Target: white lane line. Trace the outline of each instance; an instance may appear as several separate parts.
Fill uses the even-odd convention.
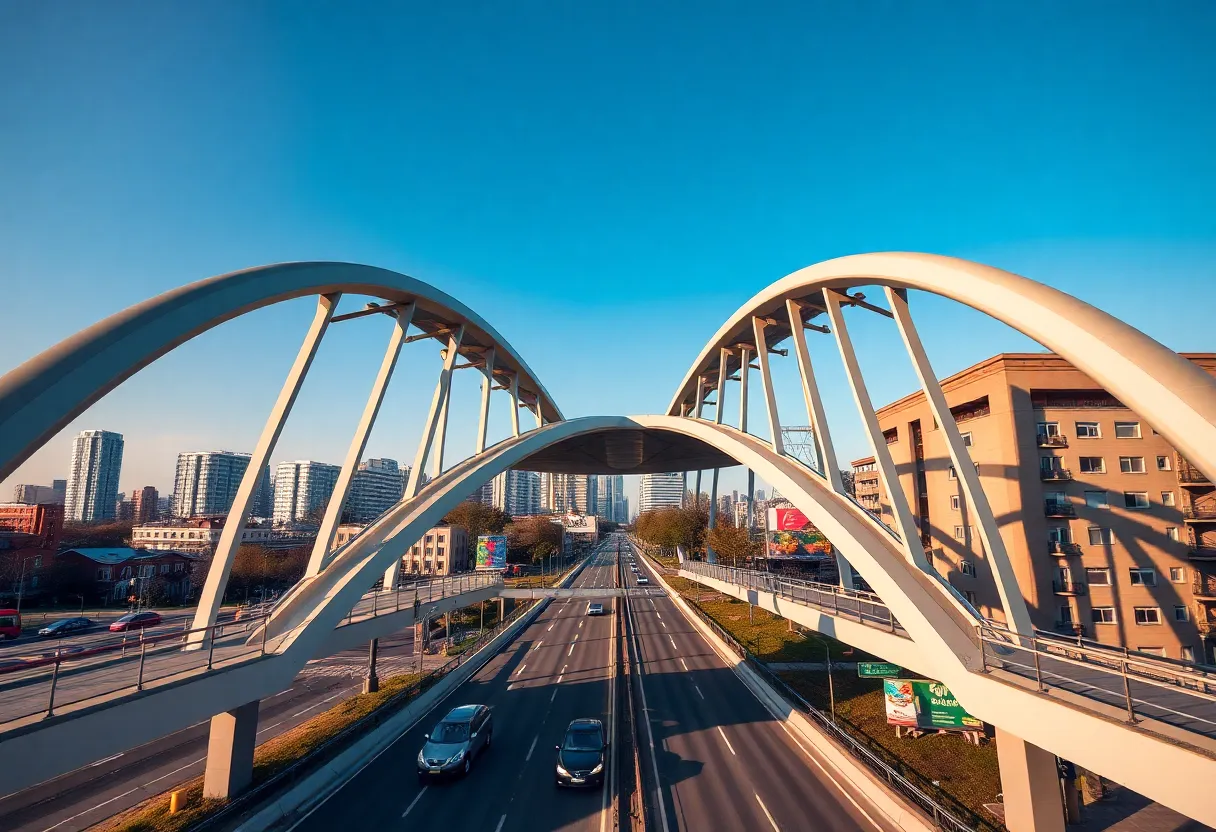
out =
[[[775,821],[760,798],[759,795],[754,793],[756,799],[775,832],[781,832]]]
[[[107,800],[81,812],[58,823],[53,826],[47,828],[44,832],[48,832],[73,820],[133,793],[141,787],[137,787]]]
[[[122,757],[125,752],[124,752],[103,759],[89,765],[88,767],[93,767],[101,765],[105,763]]]
[[[697,685],[694,682],[694,687],[702,699],[704,700],[705,698],[703,694]]]
[[[555,624],[551,624],[547,630],[546,632],[550,631],[553,629],[554,625]]]
[[[551,697],[550,702],[552,703],[555,699],[558,688],[555,684]],[[559,678],[559,682],[558,682],[560,685],[560,676]]]
[[[656,617],[660,619],[661,621],[661,614],[656,612]]]
[[[669,639],[673,647],[673,649],[678,649],[674,641],[674,638],[670,635],[669,634]]]
[[[568,657],[570,657],[574,648],[575,644],[572,642],[568,651]]]
[[[681,656],[680,660],[683,667],[686,672],[690,671],[684,659]]]
[[[579,636],[579,634],[575,634],[574,639],[576,641],[578,640]]]
[[[179,767],[144,784],[143,787],[147,787],[194,765],[205,762],[206,757],[202,757],[184,765]]]
[[[292,688],[287,689],[276,694],[270,698],[275,698],[292,692]]]
[[[579,629],[581,629],[584,623],[585,622],[580,620],[579,625]]]
[[[495,828],[495,832],[501,832],[506,820],[507,815],[503,814],[500,819],[496,827]]]
[[[533,648],[534,651],[538,649],[543,643],[543,639],[539,641],[538,641],[534,647]]]
[[[256,733],[259,735],[264,732],[272,729],[282,724],[282,721],[280,721],[261,729]]]
[[[718,726],[717,728],[722,738],[733,755],[737,756],[733,748],[722,727]]]
[[[663,626],[666,630],[667,626],[666,622],[660,622],[662,626]]]
[[[421,790],[410,803],[401,816],[403,818],[405,818],[415,806],[429,788],[429,785],[422,787]]]
[[[294,714],[290,718],[294,719],[300,716],[317,707],[321,703],[317,703]]]
[[[540,735],[534,737],[526,756],[525,761],[530,761],[531,758],[534,751]]]
[[[521,665],[517,672],[517,675],[522,674],[522,673],[526,667],[526,662],[525,664],[521,664]]]

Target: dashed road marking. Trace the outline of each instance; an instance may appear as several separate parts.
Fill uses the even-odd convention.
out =
[[[517,675],[522,673],[526,667],[526,662],[525,664],[521,664],[521,665],[517,672]]]
[[[540,735],[534,737],[528,752],[526,756],[525,761],[530,761],[531,758],[534,751]]]
[[[407,807],[400,817],[405,818],[415,806],[429,788],[429,784],[428,786],[424,786]]]
[[[717,729],[728,748],[733,755],[737,756],[733,748],[722,727],[718,725]]]
[[[694,687],[702,699],[704,700],[705,698],[699,687],[694,682]]]
[[[685,671],[688,673],[689,669],[684,659],[681,656],[680,661]]]
[[[766,817],[769,821],[772,827],[775,832],[781,832],[778,826],[761,799],[760,799],[759,795],[754,793],[755,797]]]
[[[501,832],[506,820],[507,816],[506,814],[503,814],[500,819],[495,829],[495,832]]]

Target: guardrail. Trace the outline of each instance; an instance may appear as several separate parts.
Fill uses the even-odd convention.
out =
[[[152,682],[190,672],[202,674],[238,663],[257,660],[274,653],[273,643],[268,646],[265,627],[252,644],[247,640],[268,617],[269,612],[200,628],[152,628],[79,642],[63,641],[53,651],[28,660],[15,660],[0,669],[0,725],[35,716],[52,717],[58,709],[121,692],[139,692]],[[354,605],[339,627],[412,607],[415,597],[423,604],[500,583],[502,578],[496,574],[474,574],[450,577],[421,584],[398,586],[396,590],[371,592]],[[182,649],[188,644],[198,645],[193,649]]]

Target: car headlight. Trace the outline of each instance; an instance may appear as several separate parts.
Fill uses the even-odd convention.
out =
[[[459,762],[465,756],[465,752],[463,749],[459,751],[448,760],[447,763],[450,764]]]
[[[421,749],[417,758],[417,764],[424,766],[426,765],[424,754]]]
[[[593,775],[600,773],[603,769],[603,764],[602,762],[596,765],[594,769],[591,770],[590,774]]]
[[[556,769],[557,773],[561,776],[568,777],[570,776],[570,772],[564,768],[561,764],[557,764]]]

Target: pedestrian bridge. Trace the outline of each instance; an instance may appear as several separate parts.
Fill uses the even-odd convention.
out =
[[[312,323],[255,448],[217,548],[193,626],[175,645],[141,646],[137,667],[166,674],[90,700],[87,705],[57,704],[0,725],[0,750],[24,765],[5,769],[0,789],[8,792],[213,715],[207,795],[230,796],[248,783],[257,700],[282,689],[309,658],[409,625],[417,611],[439,612],[502,594],[503,586],[485,576],[430,587],[415,600],[398,590],[401,556],[453,508],[493,477],[511,468],[558,473],[633,474],[681,471],[712,471],[709,525],[715,524],[718,469],[743,464],[795,504],[835,545],[844,586],[831,590],[685,563],[685,577],[748,600],[947,684],[967,709],[996,727],[1008,824],[1012,830],[1061,828],[1056,753],[1212,826],[1216,812],[1201,785],[1216,779],[1206,684],[1202,671],[1126,657],[1120,662],[1089,644],[1072,647],[1036,634],[982,485],[912,321],[908,294],[917,290],[956,300],[1022,332],[1063,356],[1142,417],[1203,473],[1216,481],[1216,383],[1194,365],[1121,321],[1054,289],[997,269],[932,255],[894,253],[846,257],[811,266],[770,285],[736,312],[700,352],[663,415],[565,418],[523,359],[488,323],[447,294],[405,275],[355,264],[294,263],[249,270],[191,284],[114,315],[0,377],[0,480],[127,377],[186,341],[234,317],[290,298],[317,297]],[[328,326],[383,315],[392,320],[389,342],[326,510],[305,575],[248,633],[216,632],[216,617],[256,487]],[[1003,605],[1008,629],[996,629],[932,568],[878,422],[847,329],[845,310],[893,319],[948,447]],[[425,418],[411,477],[399,502],[337,550],[331,544],[356,470],[404,344],[439,342],[443,364]],[[833,336],[894,520],[888,527],[850,498],[843,484],[806,340],[807,330]],[[787,454],[770,360],[793,350],[816,452],[813,463]],[[481,406],[472,457],[445,465],[445,440],[452,374],[466,368],[481,376]],[[511,435],[493,444],[486,435],[491,395],[505,390],[511,411]],[[757,369],[766,418],[758,436],[747,425],[749,380]],[[96,674],[131,673],[129,654],[62,680],[66,687]],[[359,311],[335,314],[343,293],[379,298]],[[730,382],[738,382],[738,420],[727,420],[726,398]],[[852,567],[875,589],[875,597],[851,593]],[[887,306],[868,301],[855,287],[879,285]],[[1121,704],[1107,679],[1116,668],[1126,691]],[[520,409],[532,412],[535,428],[520,426]]]

